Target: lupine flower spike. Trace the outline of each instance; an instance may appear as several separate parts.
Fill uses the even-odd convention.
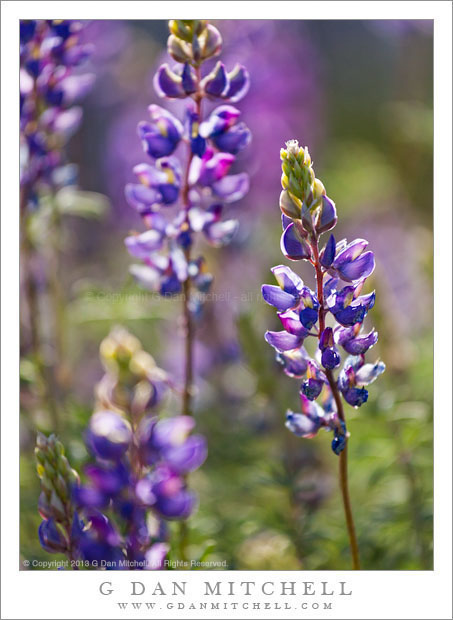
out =
[[[324,246],[320,247],[321,236],[334,228],[337,222],[336,204],[328,197],[321,181],[316,178],[308,149],[300,147],[297,140],[290,140],[281,152],[282,169],[280,203],[283,231],[281,238],[281,252],[291,261],[307,260],[315,269],[316,291],[311,290],[289,266],[281,265],[271,268],[278,285],[263,285],[262,292],[264,300],[276,309],[283,331],[267,331],[264,338],[276,350],[277,358],[287,375],[302,380],[300,388],[301,408],[299,412],[288,411],[286,415],[286,427],[299,437],[311,438],[322,428],[333,433],[331,445],[333,452],[340,457],[340,481],[351,547],[354,568],[360,568],[357,542],[350,504],[347,479],[347,447],[349,436],[342,401],[357,409],[368,400],[367,387],[386,369],[384,363],[378,360],[371,364],[365,362],[365,353],[377,343],[378,335],[374,329],[363,334],[363,322],[375,302],[375,292],[361,294],[366,280],[375,270],[374,252],[367,251],[368,242],[363,239],[337,241],[331,232]],[[316,338],[317,344],[314,354],[310,356],[304,345],[310,337]],[[342,362],[341,349],[349,355]],[[339,368],[338,377],[333,373]]]
[[[126,185],[125,192],[128,202],[141,216],[146,228],[144,232],[131,234],[124,240],[129,253],[142,262],[131,267],[131,272],[141,286],[165,296],[182,294],[185,335],[184,380],[182,411],[184,416],[192,415],[194,322],[202,313],[202,294],[208,292],[213,279],[202,256],[195,253],[195,243],[200,237],[216,248],[230,243],[239,225],[235,219],[222,220],[225,206],[243,198],[249,189],[248,175],[243,172],[228,174],[238,153],[249,145],[251,132],[240,119],[240,112],[234,105],[249,91],[248,71],[240,64],[228,68],[219,60],[209,72],[205,70],[204,63],[218,56],[222,48],[222,39],[219,30],[205,20],[169,20],[168,53],[178,65],[171,67],[166,63],[159,68],[154,78],[154,87],[158,96],[166,100],[186,100],[183,118],[179,119],[163,107],[153,104],[148,107],[149,119],[138,124],[137,132],[148,160],[135,166],[133,171],[138,182]],[[217,104],[207,117],[203,113],[204,100]],[[185,559],[185,532],[181,531],[181,559]],[[177,205],[176,216],[170,207]]]
[[[84,24],[73,20],[28,20],[20,22],[20,113],[21,145],[21,187],[23,191],[23,208],[32,208],[38,204],[40,194],[47,189],[55,189],[67,183],[73,183],[74,167],[66,164],[64,146],[79,126],[82,118],[82,110],[77,104],[90,90],[94,81],[93,73],[78,73],[77,68],[92,54],[92,45],[79,42]]]
[[[233,105],[245,95],[250,84],[247,70],[241,64],[228,69],[219,61],[208,74],[204,69],[204,63],[220,54],[223,42],[219,31],[205,20],[170,20],[169,25],[168,53],[178,65],[171,67],[166,63],[158,69],[154,79],[156,94],[166,100],[182,99],[186,101],[184,117],[180,120],[163,107],[153,104],[149,106],[149,120],[139,123],[137,130],[148,160],[135,166],[134,171],[138,182],[126,185],[125,194],[129,203],[141,216],[147,231],[130,235],[124,240],[129,253],[142,263],[131,266],[131,272],[141,286],[168,296],[182,293],[186,336],[184,414],[191,414],[193,389],[192,353],[194,333],[193,324],[201,309],[200,293],[207,293],[213,281],[203,257],[193,252],[196,241],[200,237],[216,248],[230,243],[239,223],[234,219],[222,220],[224,206],[244,198],[249,186],[247,173],[228,174],[237,154],[249,144],[251,137],[250,131],[240,120],[240,111]],[[218,104],[206,118],[202,113],[205,99]],[[168,208],[174,205],[178,207],[177,213]]]
[[[61,213],[83,214],[83,209],[79,208],[75,188],[77,177],[77,167],[67,161],[66,144],[81,124],[82,110],[79,103],[92,87],[94,76],[91,72],[81,73],[80,67],[92,52],[92,45],[80,42],[84,27],[83,22],[71,20],[20,20],[20,186],[21,256],[27,313],[28,348],[41,378],[43,403],[51,415],[54,431],[58,424],[58,405],[61,389],[54,389],[63,373],[55,371],[57,364],[62,362],[63,333],[62,318],[64,309],[57,291],[59,290],[58,256],[61,240],[59,225]],[[52,314],[42,321],[39,296],[45,291],[51,299]],[[53,346],[42,347],[44,325],[51,325]],[[44,276],[45,288],[37,282],[37,265]],[[100,213],[105,204],[105,200],[99,197],[97,203]],[[36,218],[42,218],[39,228],[34,223]],[[45,238],[38,238],[37,229]],[[45,353],[51,349],[53,354]]]
[[[207,452],[204,437],[192,433],[194,419],[188,416],[160,417],[154,412],[168,390],[168,377],[142,348],[139,341],[124,329],[116,327],[101,345],[101,357],[106,373],[96,388],[97,405],[89,423],[86,435],[87,447],[95,460],[85,466],[84,472],[87,482],[80,484],[77,474],[69,468],[62,446],[53,436],[48,439],[39,434],[36,454],[42,489],[39,508],[44,520],[39,530],[41,544],[48,552],[64,552],[82,566],[112,569],[161,569],[170,547],[167,522],[171,520],[185,520],[196,507],[196,496],[188,487],[185,476],[199,467],[204,462]]]

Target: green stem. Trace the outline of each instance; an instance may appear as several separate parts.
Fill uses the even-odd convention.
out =
[[[360,570],[359,550],[349,492],[348,477],[348,438],[346,438],[345,446],[339,456],[339,483],[341,492],[352,558],[353,570]],[[323,290],[323,270],[319,258],[319,247],[318,249],[319,236],[313,234],[311,238],[311,245],[314,259],[313,262],[316,272],[317,294],[319,305],[319,330],[318,337],[319,339],[325,328],[325,314]],[[345,416],[342,402],[335,379],[331,370],[326,370],[325,373],[336,404],[338,417],[343,422],[345,422]]]
[[[21,188],[20,199],[20,219],[22,240],[21,241],[22,268],[25,295],[30,333],[30,341],[29,346],[42,387],[41,399],[43,406],[49,411],[54,432],[59,432],[59,417],[53,393],[53,372],[46,363],[41,348],[41,341],[39,325],[40,314],[38,292],[32,271],[33,247],[28,230],[29,224],[27,212],[29,189],[26,185]]]
[[[192,405],[194,368],[193,370],[193,348],[195,331],[190,308],[191,282],[189,277],[183,282],[183,318],[185,335],[184,368],[184,383],[182,399],[182,415],[193,416]],[[193,158],[193,153],[189,141],[189,151],[186,166],[183,185],[181,190],[182,204],[185,211],[185,223],[189,227],[189,214],[190,204],[189,193],[190,189],[189,174],[191,165]],[[179,537],[179,551],[181,560],[187,561],[188,527],[187,522],[183,520],[180,524]],[[199,123],[201,123],[201,108],[202,94],[198,92],[194,96]],[[191,258],[191,248],[189,244],[185,251],[185,258],[188,265]],[[201,73],[199,68],[196,69],[199,84],[201,77]]]

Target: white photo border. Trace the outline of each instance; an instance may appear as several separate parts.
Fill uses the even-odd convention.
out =
[[[1,188],[2,328],[2,428],[1,451],[2,477],[2,618],[144,618],[148,617],[171,618],[308,618],[451,618],[452,480],[451,458],[452,418],[451,379],[452,230],[452,4],[446,1],[376,2],[335,1],[309,2],[264,0],[241,2],[70,1],[60,2],[2,1],[1,49],[2,53]],[[156,573],[19,571],[19,376],[19,215],[18,129],[19,125],[18,80],[19,19],[34,18],[123,19],[167,19],[175,16],[182,17],[309,20],[314,19],[434,19],[434,279],[435,353],[434,376],[434,444],[435,464],[434,571],[230,571],[169,571]],[[260,595],[205,596],[205,581],[238,584],[244,581],[256,582]],[[151,594],[158,581],[168,595],[130,598],[130,582],[144,581]],[[312,589],[321,592],[323,581],[338,589],[341,581],[352,595],[326,597],[309,594]],[[120,612],[117,603],[122,600],[156,601],[154,610],[129,608]],[[203,612],[187,608],[191,601],[220,601],[219,609]],[[278,592],[282,581],[297,582],[298,597],[281,596]],[[187,582],[186,597],[174,596],[166,585],[173,581]],[[265,582],[275,582],[276,595],[265,595],[259,587]],[[282,608],[253,609],[253,602],[267,603],[271,600]],[[102,595],[98,589],[102,582],[112,582],[112,595]],[[238,602],[237,610],[222,609],[223,602]],[[333,601],[332,609],[323,609],[324,600]],[[177,599],[186,606],[178,610]],[[305,582],[313,582],[313,586],[301,586]],[[307,608],[300,607],[307,600]]]

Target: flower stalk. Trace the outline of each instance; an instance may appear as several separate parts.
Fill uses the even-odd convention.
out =
[[[145,152],[153,161],[153,165],[140,164],[133,169],[140,183],[126,185],[126,197],[129,203],[142,217],[147,231],[126,237],[125,243],[131,255],[143,261],[143,265],[133,265],[130,270],[140,285],[168,297],[182,293],[182,325],[184,336],[183,381],[181,409],[184,416],[193,416],[194,378],[194,349],[196,325],[202,314],[202,294],[208,292],[214,277],[207,271],[204,258],[195,254],[195,243],[201,232],[210,245],[218,247],[228,244],[239,226],[236,220],[221,221],[224,205],[241,199],[248,190],[248,176],[244,173],[228,175],[236,154],[249,144],[251,137],[249,129],[238,120],[241,112],[230,104],[240,100],[248,91],[249,81],[247,70],[238,64],[229,73],[221,61],[209,72],[205,71],[204,63],[220,54],[222,43],[220,32],[205,20],[169,20],[170,35],[167,46],[169,54],[179,65],[171,68],[166,63],[158,69],[154,79],[155,92],[164,99],[186,99],[185,114],[182,122],[165,109],[156,105],[149,106],[151,121],[138,124],[138,133]],[[187,557],[188,531],[186,522],[182,521],[180,527],[179,553],[184,561]],[[202,104],[204,100],[220,103],[205,120],[202,114]],[[165,210],[172,205],[180,205],[176,217],[166,218]],[[183,144],[188,154],[178,158],[179,144]]]
[[[55,199],[57,192],[65,186],[75,186],[75,167],[67,163],[65,145],[81,123],[82,109],[74,104],[90,90],[94,78],[92,74],[78,74],[77,69],[89,56],[92,50],[91,45],[80,43],[80,36],[84,27],[82,22],[71,20],[20,20],[20,205],[22,242],[21,246],[23,278],[30,330],[30,350],[41,382],[42,404],[49,411],[54,432],[61,423],[59,411],[60,391],[59,383],[62,358],[61,346],[63,329],[62,324],[63,309],[59,292],[58,272],[59,254],[59,214]],[[46,266],[46,289],[52,305],[52,329],[50,348],[43,343],[43,325],[40,313],[40,301],[42,286],[36,283],[34,264],[38,261]],[[41,217],[47,217],[45,239],[30,238],[30,225]],[[52,348],[55,353],[52,359],[42,352]],[[51,204],[51,217],[46,214]]]
[[[262,285],[263,299],[276,310],[284,331],[267,331],[264,338],[277,351],[277,359],[288,376],[303,380],[300,388],[301,412],[286,411],[286,427],[298,437],[312,437],[322,428],[333,432],[332,449],[339,458],[339,481],[354,569],[360,569],[359,551],[348,486],[348,469],[347,450],[349,439],[343,401],[356,408],[366,402],[368,395],[365,386],[373,382],[386,368],[379,359],[373,364],[365,364],[365,353],[377,342],[378,334],[373,330],[367,334],[362,334],[363,321],[375,303],[375,293],[360,295],[366,280],[376,267],[373,253],[365,250],[368,244],[364,239],[357,239],[349,243],[344,239],[337,243],[332,233],[323,248],[319,247],[321,235],[333,229],[338,221],[335,203],[327,196],[323,183],[315,177],[311,158],[307,148],[301,148],[296,140],[290,140],[281,151],[282,170],[280,203],[283,231],[281,239],[281,251],[287,259],[293,261],[307,260],[314,267],[316,291],[312,291],[289,267],[282,265],[271,268],[279,286]],[[304,347],[305,340],[315,334],[317,338],[317,348],[312,356]],[[342,363],[340,347],[349,353],[337,377],[334,372]]]
[[[341,492],[348,534],[352,558],[353,570],[360,570],[360,565],[359,550],[349,491],[348,476],[348,442],[349,438],[347,436],[343,450],[339,453],[339,484]],[[319,326],[318,341],[325,328],[325,310],[323,290],[323,279],[324,275],[322,266],[319,260],[319,236],[313,235],[312,240],[313,262],[316,273],[317,294],[319,302]],[[325,374],[337,408],[338,419],[346,426],[346,421],[342,401],[332,370],[326,369]]]

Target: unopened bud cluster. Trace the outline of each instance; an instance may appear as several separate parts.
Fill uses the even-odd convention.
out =
[[[72,469],[66,457],[63,445],[53,434],[47,437],[41,433],[38,433],[35,451],[37,466],[37,472],[41,482],[41,492],[38,505],[40,514],[43,519],[39,529],[39,535],[42,546],[51,553],[69,553],[73,544],[71,533],[73,522],[77,517],[74,512],[72,500],[73,488],[79,484],[79,477],[76,471]]]

